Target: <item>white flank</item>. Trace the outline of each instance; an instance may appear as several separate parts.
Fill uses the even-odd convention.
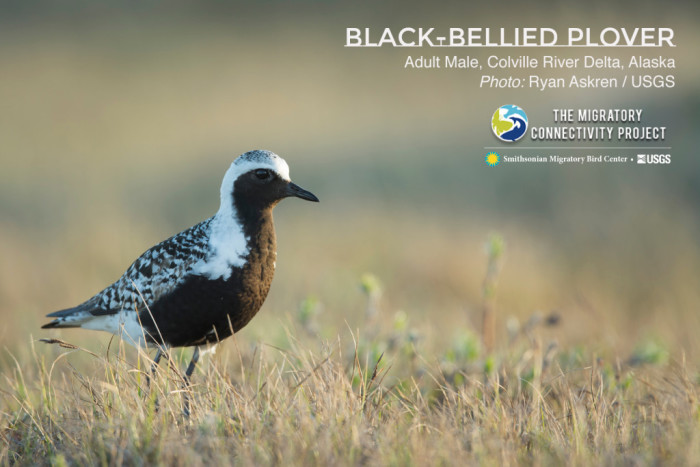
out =
[[[144,335],[144,331],[140,325],[136,312],[126,312],[122,311],[111,315],[97,316],[82,324],[81,328],[92,330],[97,330],[109,332],[118,336],[122,336],[129,344],[141,347],[145,345]]]

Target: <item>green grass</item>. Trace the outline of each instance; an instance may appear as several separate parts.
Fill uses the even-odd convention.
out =
[[[580,464],[596,465],[637,463],[694,464],[700,462],[700,416],[698,376],[680,356],[670,356],[659,342],[646,340],[627,358],[585,347],[559,348],[554,337],[559,323],[535,315],[523,324],[508,322],[507,339],[499,340],[494,351],[486,354],[479,335],[467,327],[454,329],[453,341],[425,342],[424,330],[404,313],[379,308],[380,280],[366,275],[359,282],[369,306],[390,319],[379,319],[368,312],[364,326],[354,330],[347,326],[330,339],[321,337],[317,297],[305,300],[277,346],[245,341],[245,332],[221,344],[217,353],[203,358],[187,392],[192,400],[192,416],[182,415],[184,395],[182,374],[190,351],[173,351],[171,367],[163,361],[148,387],[146,379],[151,363],[148,354],[127,348],[116,339],[100,354],[65,342],[52,345],[31,341],[19,357],[4,352],[0,460],[4,464],[102,465],[125,464],[351,465]]]

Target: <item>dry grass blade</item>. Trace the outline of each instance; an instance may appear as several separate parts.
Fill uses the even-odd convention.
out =
[[[73,344],[71,344],[62,340],[54,338],[40,338],[39,341],[48,344],[56,344],[63,348],[71,349],[75,349],[76,350],[80,349],[79,347]]]

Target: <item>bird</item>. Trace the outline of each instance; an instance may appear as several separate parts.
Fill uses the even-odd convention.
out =
[[[139,347],[154,344],[157,348],[152,371],[170,347],[194,347],[194,353],[185,374],[187,384],[200,357],[200,347],[221,341],[246,326],[261,308],[270,288],[276,265],[276,239],[272,210],[283,199],[291,196],[314,202],[320,201],[315,195],[292,182],[289,173],[289,167],[283,158],[268,150],[254,150],[242,154],[233,161],[224,176],[220,190],[220,205],[216,214],[150,248],[131,264],[118,280],[79,305],[46,315],[54,319],[41,328],[79,328],[105,331],[121,336],[126,342]]]

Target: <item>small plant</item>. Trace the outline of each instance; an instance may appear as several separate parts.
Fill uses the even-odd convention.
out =
[[[665,346],[661,345],[657,340],[651,339],[646,339],[637,346],[629,360],[629,365],[636,366],[645,364],[654,365],[662,365],[668,362],[669,353]]]
[[[301,302],[298,308],[297,315],[298,321],[306,332],[312,335],[318,334],[318,325],[316,320],[321,311],[322,307],[320,302],[316,296],[309,295]]]
[[[497,281],[505,248],[505,242],[502,236],[498,234],[492,234],[487,241],[486,245],[487,263],[487,269],[482,288],[483,300],[482,338],[486,352],[490,352],[494,349],[495,341],[496,313],[495,300]]]
[[[379,304],[382,294],[382,287],[378,278],[372,274],[366,273],[361,276],[360,283],[360,288],[367,298],[366,316],[368,320],[374,319],[378,313],[379,309]]]

